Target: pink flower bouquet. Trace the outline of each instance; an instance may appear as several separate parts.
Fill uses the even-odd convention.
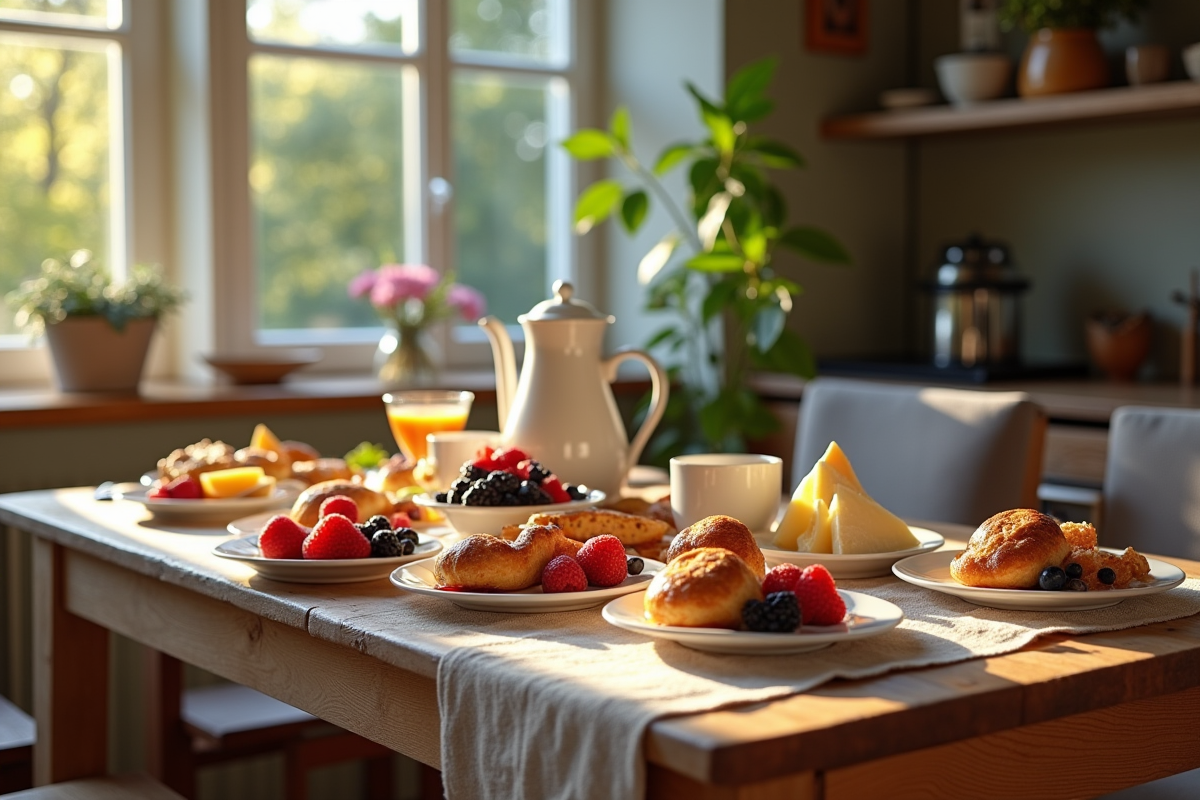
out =
[[[422,328],[457,314],[465,321],[472,322],[484,315],[486,308],[485,298],[476,290],[468,286],[454,282],[453,272],[441,277],[432,267],[416,264],[386,264],[377,269],[365,271],[352,280],[347,291],[352,298],[367,297],[381,318],[394,324],[399,328]]]

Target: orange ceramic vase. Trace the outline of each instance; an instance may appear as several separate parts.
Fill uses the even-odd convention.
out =
[[[1109,85],[1109,72],[1107,62],[1094,29],[1041,29],[1032,35],[1022,58],[1018,79],[1018,93],[1023,97],[1036,97],[1102,88]]]

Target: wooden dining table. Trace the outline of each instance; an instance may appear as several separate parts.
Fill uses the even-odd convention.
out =
[[[1015,653],[893,673],[859,681],[835,680],[812,690],[770,702],[655,720],[644,738],[649,798],[800,799],[1090,797],[1200,766],[1200,620],[1199,616],[1090,636],[1046,636]],[[38,784],[105,774],[107,766],[109,630],[263,692],[436,768],[440,766],[436,668],[454,642],[418,634],[399,635],[407,597],[385,581],[336,585],[285,584],[248,576],[246,568],[211,555],[221,530],[157,523],[135,504],[96,502],[89,487],[0,495],[0,522],[34,536],[35,780]],[[952,547],[970,532],[961,526],[925,524],[942,532]],[[1200,577],[1200,563],[1171,559],[1193,577]],[[373,632],[371,618],[390,621]]]

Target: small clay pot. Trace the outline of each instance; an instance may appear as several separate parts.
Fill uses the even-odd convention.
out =
[[[1032,35],[1023,55],[1018,74],[1018,92],[1021,97],[1033,97],[1060,94],[1102,88],[1110,85],[1107,61],[1094,29],[1041,29]]]
[[[1137,315],[1118,318],[1094,317],[1088,319],[1086,325],[1087,345],[1092,360],[1105,374],[1110,381],[1123,383],[1132,382],[1149,352],[1151,342],[1152,324],[1148,314],[1142,313]]]

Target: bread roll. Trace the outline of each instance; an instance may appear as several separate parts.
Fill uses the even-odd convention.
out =
[[[970,537],[966,549],[951,561],[950,571],[953,578],[964,585],[989,588],[1022,589],[1036,588],[1041,571],[1050,566],[1060,566],[1072,549],[1054,518],[1031,509],[1014,509],[997,514],[985,521]]]
[[[278,480],[290,478],[292,473],[290,461],[282,460],[278,453],[260,448],[248,447],[236,451],[235,460],[239,466],[252,466],[262,468],[265,474]]]
[[[578,545],[565,537],[556,526],[536,526],[525,529],[513,543],[487,534],[476,534],[463,539],[440,553],[435,559],[434,574],[439,585],[474,591],[518,591],[540,583],[542,571],[547,563],[557,555],[576,555]]]
[[[763,600],[760,580],[745,562],[731,551],[720,548],[701,547],[679,555],[654,577],[645,593],[644,608],[646,617],[659,625],[739,629],[742,624],[742,608],[749,599]]]
[[[732,552],[739,556],[761,580],[765,574],[765,559],[751,531],[741,522],[731,517],[718,515],[705,518],[695,523],[682,531],[675,537],[666,553],[666,559],[670,561],[682,554],[695,549],[708,547],[723,548]]]
[[[669,530],[668,526],[660,521],[608,509],[588,509],[579,511],[532,514],[525,526],[552,525],[559,527],[567,537],[582,542],[603,534],[616,536],[624,546],[636,546],[659,541]],[[505,526],[502,530],[502,538],[513,540],[519,535],[522,526]]]
[[[315,484],[302,492],[293,505],[290,515],[297,523],[307,527],[313,527],[319,519],[320,506],[327,498],[337,495],[343,495],[353,500],[358,508],[359,520],[363,521],[375,515],[389,516],[393,510],[393,504],[385,494],[371,490],[360,484],[345,480],[332,480]]]
[[[334,480],[342,480],[349,481],[353,474],[343,458],[320,458],[315,460],[303,461],[293,461],[291,465],[293,477],[312,486],[322,482]]]

